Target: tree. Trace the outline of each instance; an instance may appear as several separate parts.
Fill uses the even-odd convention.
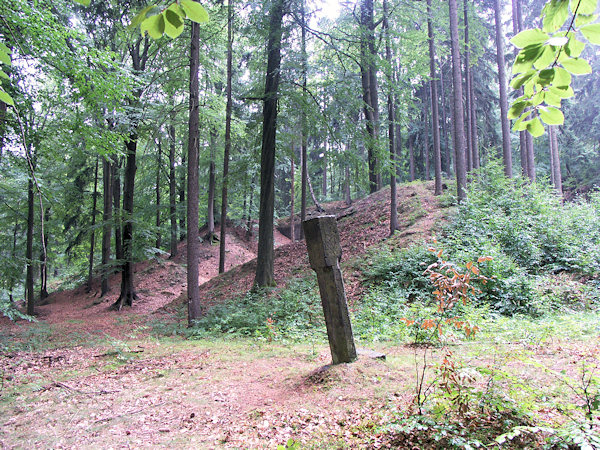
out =
[[[435,179],[435,195],[442,195],[441,157],[439,126],[438,95],[437,89],[435,65],[435,47],[432,22],[431,17],[431,0],[427,0],[427,12],[428,34],[429,45],[430,67],[430,82],[429,82],[432,113],[433,148]]]
[[[267,65],[263,105],[263,119],[261,157],[260,200],[259,221],[259,235],[256,273],[254,282],[255,286],[261,287],[273,285],[274,281],[274,250],[273,227],[274,205],[274,178],[277,120],[277,104],[280,73],[282,29],[282,23],[284,12],[284,0],[273,0],[269,14],[269,31],[267,47]]]
[[[502,134],[502,154],[504,166],[504,172],[507,177],[512,178],[512,158],[510,138],[510,131],[507,113],[508,107],[504,53],[504,37],[502,29],[500,6],[500,0],[494,0],[495,33],[496,41],[498,76],[500,99],[501,122]]]

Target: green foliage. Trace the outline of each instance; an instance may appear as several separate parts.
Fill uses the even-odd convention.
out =
[[[572,97],[574,93],[571,87],[571,74],[578,75],[592,73],[592,67],[581,55],[586,45],[586,41],[594,45],[600,44],[600,23],[590,23],[597,19],[595,13],[597,5],[595,0],[553,0],[547,2],[542,11],[543,27],[525,30],[512,38],[511,42],[520,50],[513,65],[514,77],[510,86],[516,90],[523,88],[523,95],[514,100],[508,113],[509,119],[516,119],[512,129],[519,131],[527,130],[534,136],[541,136],[544,132],[543,122],[549,125],[561,125],[565,120],[560,108],[562,99]],[[539,112],[539,117],[535,116],[534,111]]]
[[[11,60],[10,56],[11,52],[9,48],[5,45],[3,41],[0,41],[0,62],[4,65],[11,66]],[[0,86],[0,101],[1,101],[9,105],[14,106],[14,101],[10,95]],[[8,79],[8,75],[4,71],[0,70],[0,78]]]
[[[186,18],[198,23],[204,23],[208,21],[209,17],[208,13],[202,5],[192,0],[178,0],[163,8],[155,4],[148,5],[134,17],[130,26],[132,28],[139,26],[142,36],[146,33],[155,40],[161,38],[164,34],[173,39],[177,38],[183,31],[184,27],[184,21]]]
[[[302,339],[319,329],[324,332],[324,324],[320,300],[314,277],[292,280],[286,287],[280,290],[270,291],[265,290],[251,291],[241,298],[234,298],[212,308],[202,318],[195,322],[194,327],[190,333],[190,337],[201,337],[226,334],[234,336],[250,336],[271,341],[279,339]]]

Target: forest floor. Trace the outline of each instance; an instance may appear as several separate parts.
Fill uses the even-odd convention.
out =
[[[133,307],[117,312],[108,309],[118,294],[118,278],[111,280],[112,289],[108,297],[99,300],[97,285],[87,294],[83,287],[51,294],[48,305],[38,307],[38,323],[0,321],[0,443],[3,448],[146,448],[153,447],[190,448],[274,448],[292,438],[310,447],[414,447],[411,442],[390,441],[389,434],[376,431],[393,416],[414,409],[415,371],[425,359],[427,377],[433,376],[432,363],[443,358],[442,351],[405,345],[369,344],[369,348],[385,353],[385,361],[361,356],[356,363],[331,366],[327,341],[287,343],[248,338],[187,340],[183,337],[159,335],[152,331],[154,324],[172,320],[173,312],[186,298],[185,246],[182,242],[178,258],[149,260],[136,265],[136,286],[140,297]],[[347,206],[342,201],[325,205],[328,212],[337,215],[344,263],[364,259],[367,251],[386,241],[386,246],[401,248],[430,239],[449,213],[433,195],[432,185],[410,184],[399,187],[400,230],[389,239],[389,191],[381,191]],[[523,330],[523,338],[513,336],[504,340],[488,337],[452,349],[470,366],[494,367],[502,361],[506,370],[542,387],[552,384],[554,367],[565,367],[575,380],[579,365],[598,354],[598,331],[591,318],[574,320],[579,328],[568,336],[534,341],[550,328],[573,330],[563,324]],[[218,247],[204,242],[199,260],[202,302],[204,309],[247,291],[253,281],[256,243],[233,231],[228,237],[228,272],[217,277]],[[276,232],[276,280],[279,285],[309,270],[305,245]],[[363,291],[359,272],[350,264],[342,264],[350,304],[359,299]],[[571,395],[567,386],[557,387],[562,395]],[[524,365],[523,357],[535,362]],[[549,370],[531,370],[541,365]],[[511,324],[503,326],[514,333]],[[476,382],[485,385],[485,378]]]

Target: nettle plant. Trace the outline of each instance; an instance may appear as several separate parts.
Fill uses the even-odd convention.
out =
[[[561,101],[574,95],[571,85],[572,75],[588,74],[592,72],[590,64],[581,55],[588,42],[595,45],[600,44],[600,23],[594,23],[598,17],[596,13],[597,0],[550,0],[542,10],[542,28],[529,29],[519,33],[510,40],[520,50],[512,67],[514,77],[511,82],[511,87],[516,90],[522,89],[522,95],[514,100],[508,113],[508,119],[518,119],[514,122],[513,130],[518,131],[528,130],[533,136],[541,136],[544,132],[543,122],[548,125],[560,125],[564,123],[564,116],[561,110]]]

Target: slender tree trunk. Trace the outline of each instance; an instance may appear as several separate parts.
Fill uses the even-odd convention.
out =
[[[350,185],[350,168],[348,164],[346,164],[345,167],[345,182],[344,186],[345,194],[345,202],[348,206],[352,204],[351,192]]]
[[[555,126],[549,126],[552,130],[551,140],[552,142],[552,151],[553,159],[554,185],[556,190],[561,197],[563,196],[562,179],[561,166],[560,161],[558,144],[557,127]]]
[[[186,163],[187,161],[186,154],[184,151],[182,158],[182,165],[183,169],[181,172],[181,178],[179,186],[179,193],[180,215],[179,220],[180,240],[183,241],[186,237],[186,233],[187,229],[186,224],[187,209],[186,200],[186,172],[185,168],[187,167]]]
[[[323,165],[322,180],[322,199],[325,200],[327,196],[327,185],[328,187],[327,178],[328,173],[327,170],[327,145],[325,141],[324,143],[323,150],[322,167]]]
[[[13,230],[13,242],[11,254],[11,257],[14,261],[16,259],[17,237],[19,226],[18,218],[16,218]],[[13,295],[15,281],[14,277],[10,277],[9,282],[9,302],[12,304],[14,300]]]
[[[169,209],[171,230],[170,237],[170,258],[172,259],[177,256],[177,249],[178,239],[176,197],[176,182],[175,159],[175,153],[176,147],[175,136],[174,113],[171,117],[171,122],[168,129],[169,135]]]
[[[553,129],[550,125],[548,128],[548,137],[549,151],[550,173],[550,181],[552,185],[552,186],[556,186],[555,180],[554,175],[555,177],[555,173],[554,164],[555,164],[553,147],[554,145],[552,137]]]
[[[536,179],[535,162],[534,156],[534,152],[533,137],[528,133],[526,133],[527,155],[527,160],[528,176],[533,183]]]
[[[424,141],[423,149],[424,159],[424,180],[430,180],[430,172],[429,131],[430,125],[429,121],[428,104],[429,104],[427,92],[428,90],[423,85],[423,105]]]
[[[251,181],[250,191],[250,195],[248,205],[247,228],[246,237],[249,238],[251,237],[253,233],[252,226],[252,210],[253,204],[254,188],[255,178],[254,175]]]
[[[268,60],[265,87],[265,99],[263,103],[263,125],[261,159],[261,183],[259,225],[259,236],[256,273],[254,283],[258,287],[270,286],[274,284],[274,245],[273,230],[274,208],[274,181],[277,119],[277,104],[281,55],[282,23],[284,11],[284,0],[275,0],[271,8],[269,20],[269,37],[267,47]]]
[[[301,115],[301,196],[301,223],[306,220],[307,178],[308,180],[307,161],[307,121],[306,117],[307,93],[307,64],[306,41],[306,29],[305,2],[302,0],[301,5],[301,46],[302,68],[302,91],[303,101]],[[300,239],[305,238],[302,225],[300,228]]]
[[[160,177],[162,162],[162,145],[160,137],[158,139],[157,169],[156,172],[156,229],[157,235],[155,244],[155,248],[160,249],[162,243],[161,222],[161,216],[160,212],[161,208]]]
[[[32,316],[35,312],[34,284],[33,263],[33,244],[34,222],[34,184],[32,179],[30,178],[28,182],[28,197],[27,230],[26,253],[26,296],[27,314]]]
[[[427,0],[427,11],[428,33],[430,64],[430,75],[431,79],[429,83],[432,115],[433,152],[434,160],[435,184],[434,191],[435,195],[442,195],[441,154],[439,128],[438,94],[437,89],[435,65],[435,44],[433,32],[433,27],[431,17],[431,0]]]
[[[6,130],[6,114],[8,105],[0,100],[0,164],[3,156],[4,142]]]
[[[316,208],[318,212],[324,212],[324,210],[317,198],[314,192],[314,191],[310,177],[307,177],[307,183],[311,197]]]
[[[396,143],[395,130],[396,121],[395,116],[394,82],[395,80],[393,59],[392,61],[391,38],[389,32],[389,24],[388,20],[389,14],[387,0],[383,0],[383,7],[384,14],[383,24],[386,42],[386,59],[389,65],[388,82],[388,95],[387,99],[388,119],[388,138],[390,165],[390,235],[394,234],[398,227],[397,206],[397,192],[396,179],[395,156]]]
[[[411,182],[415,180],[415,168],[414,147],[414,136],[409,136],[408,139],[409,164],[409,181]]]
[[[99,158],[97,155],[95,165],[94,180],[94,184],[92,204],[91,230],[90,239],[89,265],[88,266],[88,277],[87,281],[86,292],[90,292],[92,288],[93,274],[94,251],[95,249],[95,228],[96,222],[98,187],[98,178]]]
[[[442,131],[444,138],[444,153],[445,157],[443,163],[444,170],[448,176],[451,174],[452,161],[451,156],[451,150],[448,137],[448,132],[447,125],[448,121],[447,114],[446,95],[444,87],[443,69],[440,65],[440,86],[441,94],[440,94],[442,109]]]
[[[114,218],[115,240],[115,256],[119,263],[119,267],[122,268],[122,261],[124,257],[123,253],[122,238],[122,222],[121,199],[121,187],[120,172],[121,162],[120,158],[116,157],[112,164],[112,184],[113,182],[112,190],[113,200]]]
[[[219,262],[219,274],[225,271],[226,245],[226,226],[227,220],[229,169],[229,162],[231,147],[231,129],[232,107],[232,69],[233,51],[232,47],[233,43],[233,1],[229,0],[228,5],[228,30],[226,92],[226,116],[225,141],[223,167],[222,198],[221,203],[220,241]]]
[[[368,166],[369,172],[369,192],[373,193],[377,191],[380,183],[377,176],[378,165],[376,155],[377,144],[379,132],[379,117],[376,73],[375,60],[376,57],[375,46],[373,10],[373,0],[361,0],[361,13],[360,17],[361,25],[361,76],[363,95],[364,109],[364,113],[366,121]]]
[[[527,150],[526,131],[519,131],[521,169],[523,177],[527,177],[529,172],[528,169]],[[519,6],[517,0],[512,0],[512,15],[513,31],[513,35],[517,35],[521,31],[519,22],[518,17],[518,10]],[[521,96],[523,94],[522,87],[519,91]],[[515,51],[515,57],[517,52],[519,50]]]
[[[48,237],[46,230],[42,234],[42,250],[40,253],[40,301],[42,301],[49,296],[47,288],[48,271],[47,267],[48,263],[47,255]],[[45,218],[49,217],[50,213],[50,209],[48,208],[46,209]],[[42,222],[44,219],[42,216]]]
[[[199,201],[198,171],[199,157],[199,82],[198,78],[199,66],[199,51],[200,39],[199,24],[192,23],[190,54],[189,106],[189,125],[187,183],[187,264],[188,310],[188,323],[190,327],[200,317],[201,311],[199,299],[198,237],[199,231],[198,223]]]
[[[461,61],[459,49],[459,39],[458,26],[457,5],[456,0],[449,0],[449,12],[451,41],[453,96],[455,145],[456,174],[457,184],[457,196],[459,201],[466,199],[466,162],[465,153],[466,149],[464,119],[461,67]]]
[[[508,111],[507,86],[505,70],[504,45],[504,38],[502,30],[501,14],[500,9],[500,0],[494,0],[495,27],[497,54],[498,76],[499,83],[500,103],[501,118],[503,158],[504,168],[504,173],[508,178],[512,178],[512,160],[509,123],[507,115]]]
[[[102,271],[101,292],[100,297],[103,297],[110,290],[109,281],[109,276],[112,271],[109,268],[111,248],[111,231],[112,209],[112,176],[111,163],[108,158],[103,158],[103,162],[102,166],[103,170],[103,225],[102,248]]]
[[[478,145],[477,117],[476,108],[476,99],[474,87],[474,81],[473,72],[474,71],[470,70],[470,85],[471,93],[470,97],[471,101],[471,135],[472,145],[471,143],[472,159],[473,169],[478,170],[480,167],[480,161]]]
[[[470,51],[469,34],[468,7],[468,0],[463,0],[464,39],[465,41],[464,61],[465,95],[465,102],[466,138],[466,160],[467,172],[469,172],[473,169],[474,165],[472,158],[472,126],[471,115],[472,111],[471,106],[472,100],[471,96],[472,92],[471,87]]]
[[[208,231],[206,237],[208,241],[212,243],[214,238],[215,223],[214,219],[215,199],[216,181],[215,170],[216,172],[215,163],[215,152],[217,136],[216,130],[211,129],[210,136],[210,151],[209,174],[208,196],[207,211],[207,225]]]
[[[291,198],[290,211],[290,237],[292,242],[296,241],[295,240],[295,213],[294,209],[295,205],[295,176],[294,153],[294,146],[292,142],[292,153],[291,160],[290,177],[291,181],[290,186],[290,194]]]

